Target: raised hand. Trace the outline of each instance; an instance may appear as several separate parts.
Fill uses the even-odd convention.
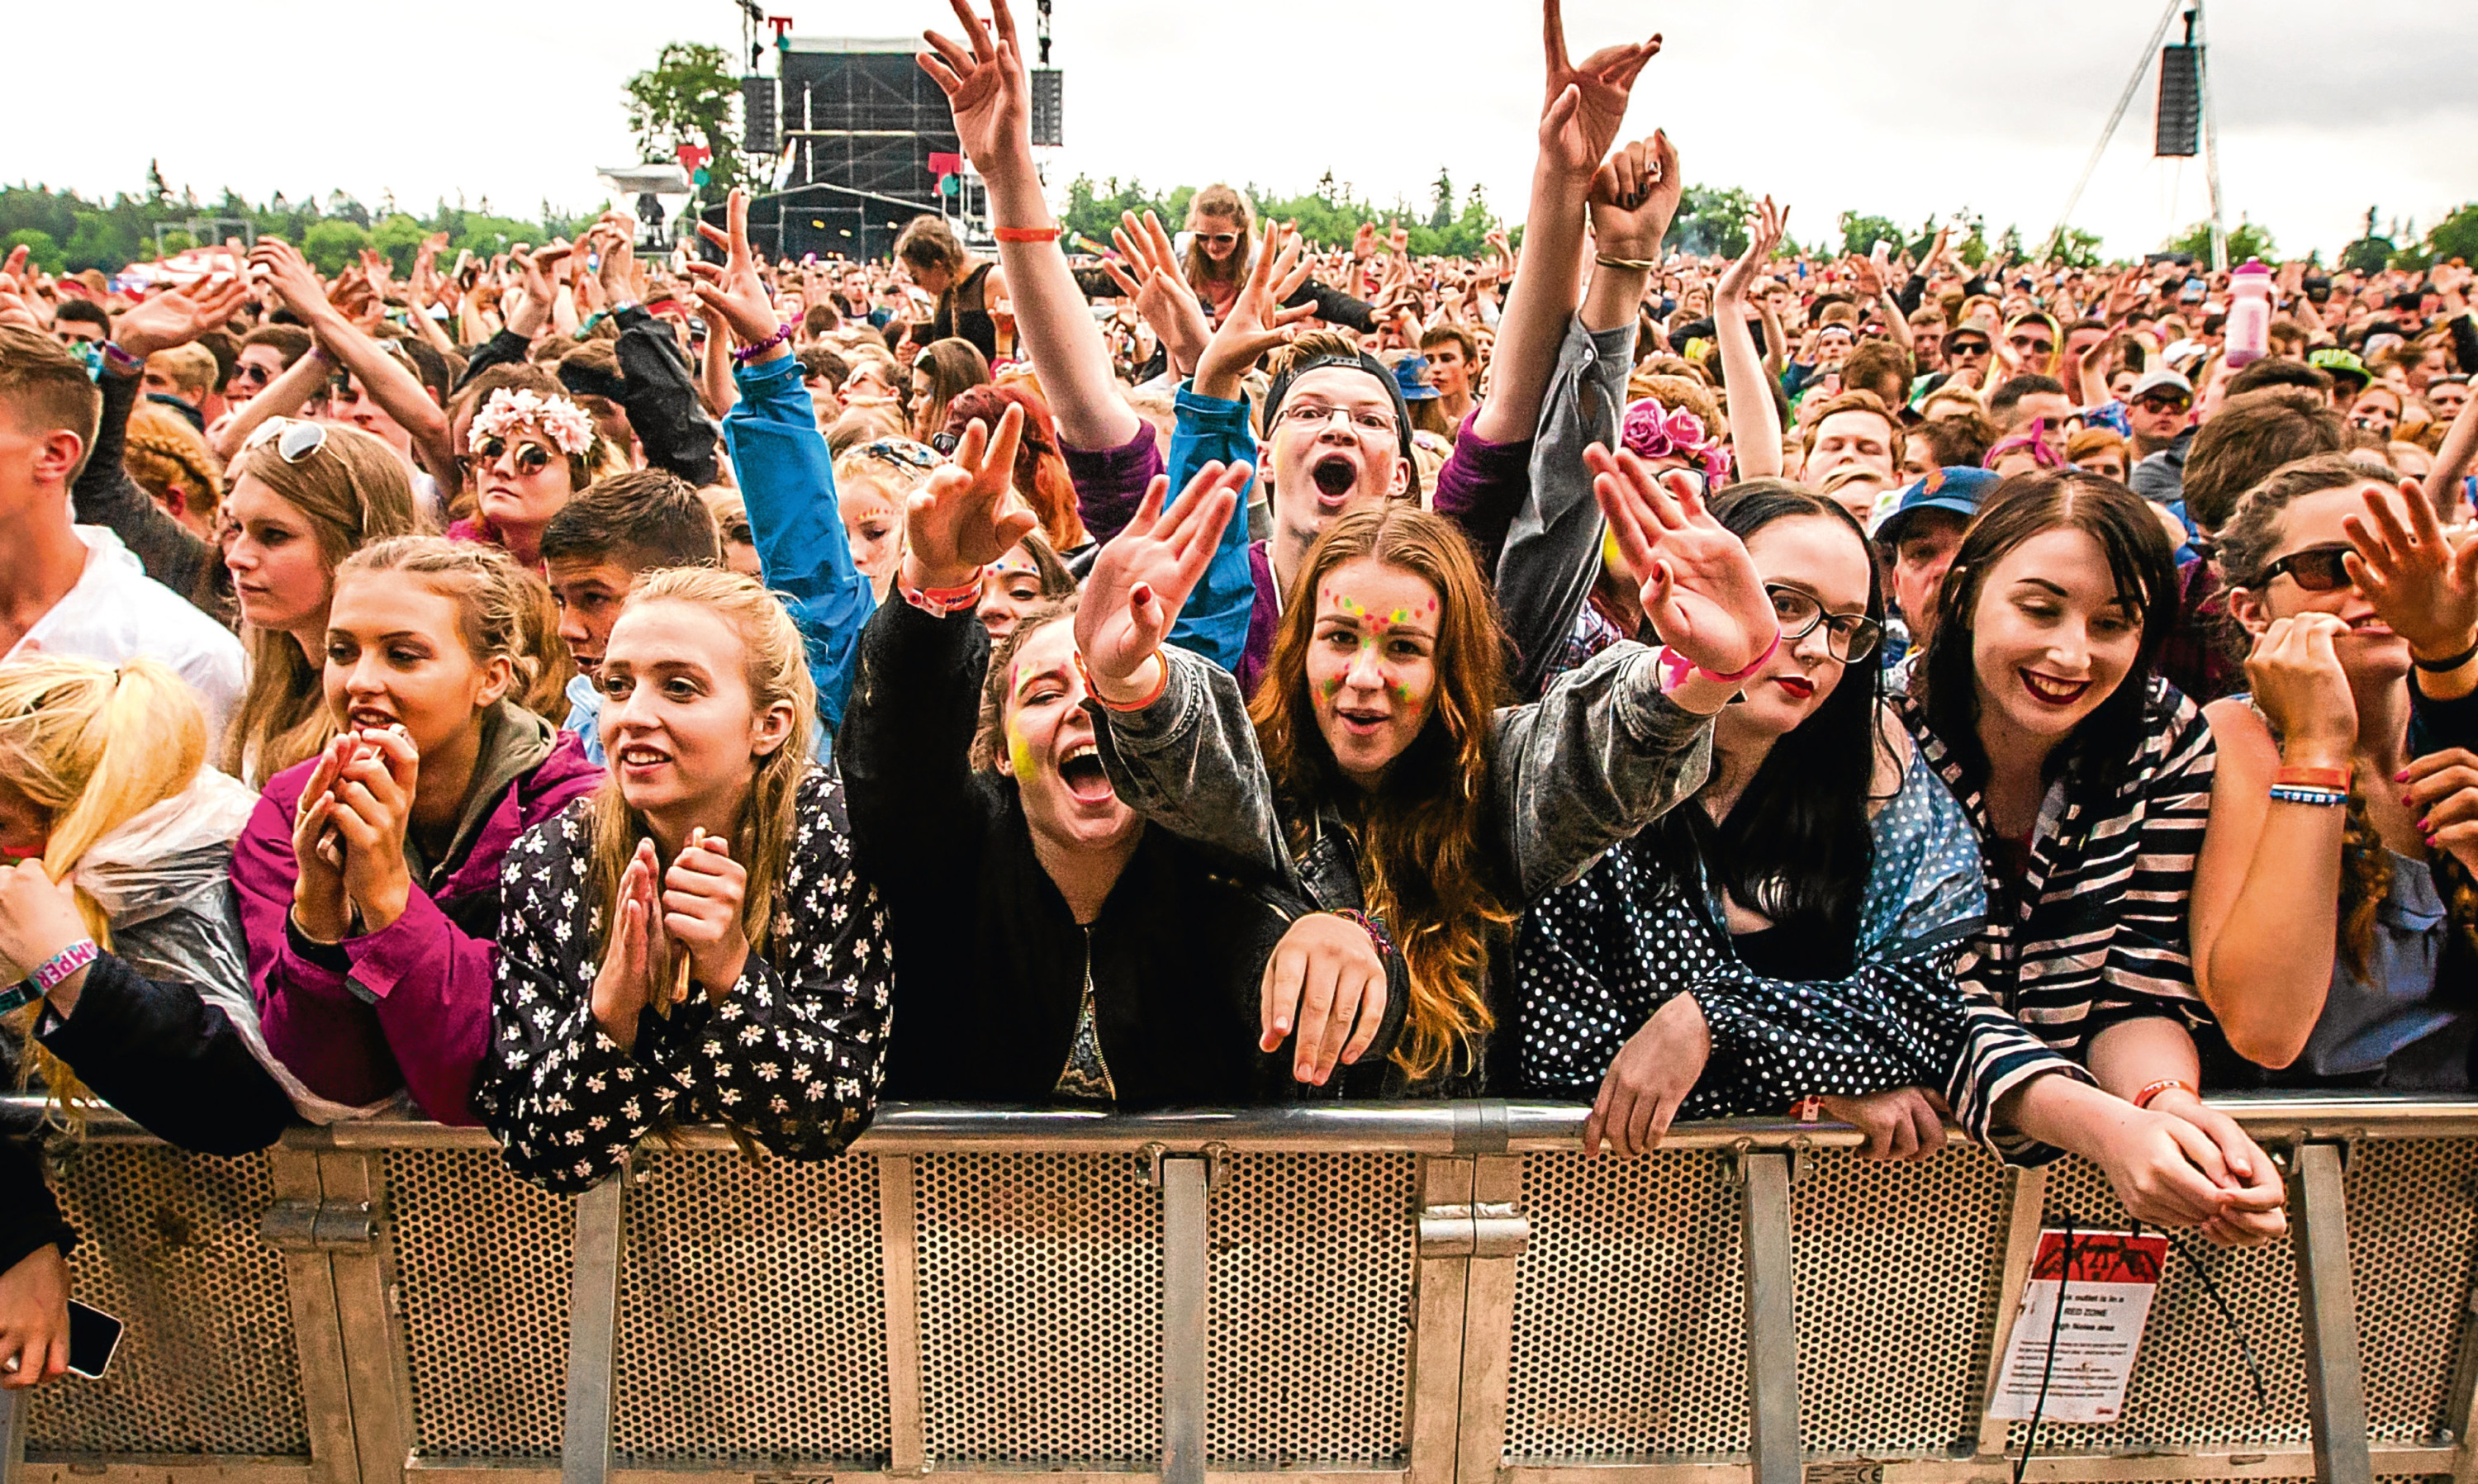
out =
[[[693,976],[712,999],[719,999],[740,981],[749,949],[742,925],[742,909],[746,884],[746,870],[729,855],[727,842],[698,829],[665,874],[662,900],[664,929],[684,950]]]
[[[1301,1084],[1324,1085],[1338,1065],[1357,1064],[1381,1027],[1387,1000],[1386,963],[1366,930],[1351,919],[1328,913],[1311,913],[1299,918],[1284,934],[1268,960],[1260,981],[1260,1051],[1273,1052],[1296,1032],[1293,1076]]]
[[[936,32],[923,33],[933,52],[918,53],[918,63],[946,93],[965,154],[987,175],[989,163],[1002,156],[1029,160],[1029,90],[1016,28],[1007,0],[992,0],[992,27],[975,16],[969,0],[948,0],[971,43],[969,48]]]
[[[625,1050],[633,1050],[643,1010],[656,1002],[655,986],[668,982],[656,924],[660,913],[654,886],[657,856],[652,841],[642,839],[620,879],[603,959],[591,992],[591,1008],[604,1034]]]
[[[38,312],[35,274],[29,269],[30,248],[21,243],[11,250],[0,266],[0,324],[42,333],[45,328],[44,316]]]
[[[357,733],[363,746],[357,755],[343,762],[332,789],[333,809],[330,817],[344,842],[343,886],[347,896],[360,913],[365,932],[378,932],[392,924],[406,908],[412,885],[404,857],[406,836],[418,774],[418,756],[409,738],[399,730],[371,728]]]
[[[1749,240],[1747,249],[1725,271],[1716,288],[1716,302],[1745,303],[1757,275],[1772,257],[1785,232],[1788,208],[1778,208],[1768,194],[1744,220]]]
[[[190,342],[208,330],[221,327],[247,302],[251,289],[244,280],[217,277],[172,288],[134,306],[114,320],[113,340],[128,354],[141,358]]]
[[[748,193],[745,188],[734,187],[726,205],[727,231],[719,231],[702,219],[696,226],[705,239],[726,250],[726,263],[721,265],[696,260],[685,265],[693,280],[692,290],[709,314],[721,318],[743,345],[756,345],[773,337],[781,327],[771,298],[758,268],[746,231]],[[787,341],[758,359],[764,362],[791,354]]]
[[[2357,738],[2357,716],[2352,692],[2335,649],[2335,641],[2348,632],[2348,624],[2331,614],[2310,613],[2274,619],[2255,642],[2244,664],[2255,703],[2282,740],[2283,760],[2293,766],[2348,767]]]
[[[1314,301],[1284,309],[1282,303],[1304,285],[1308,272],[1298,235],[1286,225],[1270,228],[1246,279],[1200,360],[1195,379],[1198,392],[1231,400],[1236,397],[1239,381],[1260,357],[1295,338],[1295,326],[1315,314]]]
[[[1707,512],[1695,480],[1681,470],[1658,475],[1638,456],[1623,448],[1614,456],[1597,442],[1585,450],[1585,461],[1594,472],[1594,492],[1631,571],[1640,575],[1643,609],[1666,647],[1711,674],[1733,674],[1757,662],[1777,641],[1780,629],[1771,599],[1742,543]]]
[[[1561,0],[1544,0],[1544,47],[1547,66],[1539,137],[1543,162],[1577,179],[1590,180],[1618,138],[1635,78],[1662,45],[1657,32],[1641,44],[1607,46],[1589,55],[1579,67],[1569,61],[1563,29]]]
[[[1133,212],[1123,213],[1122,224],[1111,231],[1112,242],[1127,265],[1108,257],[1101,261],[1103,269],[1170,351],[1179,369],[1192,371],[1212,333],[1196,293],[1187,281],[1170,234],[1153,212],[1147,211],[1140,222]]]
[[[1589,198],[1591,220],[1600,254],[1641,261],[1656,258],[1682,196],[1682,179],[1675,147],[1662,130],[1652,137],[1618,148],[1599,167]]]
[[[1005,510],[1013,495],[1013,471],[1024,421],[1023,407],[1010,403],[994,435],[977,417],[969,424],[950,464],[936,470],[924,488],[910,496],[906,512],[907,542],[903,562],[903,586],[926,591],[957,589],[974,580],[982,568],[1021,541],[1038,521],[1029,509]]]
[[[328,295],[316,273],[295,247],[280,239],[262,235],[250,251],[250,263],[288,309],[305,323],[312,323],[333,310]]]
[[[1094,689],[1105,701],[1127,702],[1145,694],[1151,687],[1139,682],[1216,553],[1222,535],[1254,471],[1244,461],[1227,466],[1209,461],[1199,470],[1177,501],[1164,510],[1167,477],[1155,476],[1130,522],[1097,554],[1075,621],[1075,638]]]
[[[2455,547],[2443,532],[2433,506],[2415,481],[2402,481],[2397,491],[2365,491],[2366,516],[2344,516],[2342,528],[2356,549],[2343,559],[2350,575],[2388,625],[2409,642],[2415,657],[2434,663],[2464,653],[2478,641],[2478,541]]]

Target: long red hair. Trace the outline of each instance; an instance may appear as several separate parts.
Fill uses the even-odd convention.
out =
[[[1040,532],[1055,551],[1069,551],[1089,543],[1071,474],[1062,455],[1054,418],[1041,391],[1024,381],[974,387],[957,394],[948,406],[948,428],[958,431],[977,417],[994,431],[1010,404],[1024,408],[1024,420],[1013,471],[1013,486],[1038,519]]]

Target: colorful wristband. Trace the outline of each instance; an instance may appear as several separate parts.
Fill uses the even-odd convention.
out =
[[[92,939],[81,939],[52,956],[36,968],[29,978],[40,994],[47,994],[77,972],[95,962],[101,952]]]
[[[790,321],[780,323],[773,334],[761,340],[736,348],[730,352],[735,362],[744,365],[784,343],[792,337],[795,327]]]
[[[112,367],[116,374],[127,375],[142,371],[146,359],[126,351],[114,341],[106,340],[103,345],[102,352],[106,364]]]
[[[1055,241],[1060,237],[1060,229],[1054,225],[1042,228],[1020,228],[999,227],[994,230],[995,240],[1003,243],[1039,243]]]
[[[2272,800],[2322,807],[2341,807],[2347,804],[2349,796],[2345,792],[2334,790],[2274,786],[2268,790],[2268,795]]]
[[[1381,958],[1392,958],[1393,944],[1379,927],[1363,912],[1352,909],[1340,909],[1328,914],[1355,924],[1367,935]]]
[[[2196,1092],[2192,1085],[2180,1078],[2167,1078],[2152,1082],[2140,1089],[2132,1100],[2136,1108],[2147,1110],[2148,1106],[2159,1095],[2170,1090],[2181,1089],[2189,1093]]]
[[[2273,782],[2277,786],[2346,792],[2351,784],[2351,769],[2343,767],[2284,766],[2277,769]]]
[[[946,616],[976,607],[981,593],[981,573],[977,569],[969,583],[948,588],[925,589],[898,586],[898,594],[909,604],[932,615]]]
[[[1131,713],[1146,710],[1158,701],[1166,692],[1170,676],[1170,668],[1166,657],[1156,652],[1152,657],[1158,666],[1158,676],[1152,688],[1139,699],[1125,703],[1114,702],[1101,694],[1094,684],[1084,658],[1079,650],[1074,654],[1074,663],[1089,695],[1105,710],[1117,713]]]

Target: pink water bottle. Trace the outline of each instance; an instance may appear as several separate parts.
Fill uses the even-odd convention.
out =
[[[2231,275],[2232,300],[2226,326],[2225,362],[2232,368],[2240,367],[2265,356],[2270,311],[2271,272],[2257,259],[2251,258]]]

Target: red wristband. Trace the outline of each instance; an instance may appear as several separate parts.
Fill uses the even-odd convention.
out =
[[[1131,713],[1146,710],[1158,701],[1166,692],[1170,676],[1170,667],[1166,657],[1156,652],[1153,657],[1160,667],[1156,684],[1142,697],[1132,702],[1117,703],[1101,694],[1094,683],[1080,649],[1074,654],[1074,663],[1089,695],[1105,710],[1118,713]]]
[[[994,230],[995,239],[1002,243],[1037,243],[1056,241],[1060,235],[1060,229],[1054,225],[1044,228],[1020,228],[999,227]]]
[[[2351,769],[2343,767],[2301,767],[2285,766],[2277,769],[2273,782],[2275,786],[2325,789],[2345,792],[2351,787]]]
[[[2179,1089],[2191,1093],[2196,1091],[2191,1085],[2180,1078],[2167,1078],[2152,1082],[2140,1089],[2132,1100],[2137,1109],[2147,1110],[2150,1104],[2159,1095],[2167,1091]]]
[[[898,594],[910,605],[936,616],[945,616],[977,606],[981,591],[981,575],[976,571],[971,583],[941,589],[923,589],[898,586]]]

